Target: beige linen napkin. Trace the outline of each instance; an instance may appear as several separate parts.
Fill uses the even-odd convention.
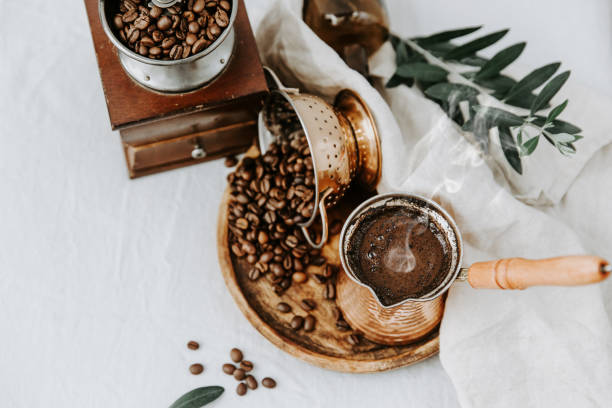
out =
[[[439,108],[416,91],[403,86],[378,92],[361,76],[347,67],[333,51],[315,36],[285,2],[279,1],[265,15],[257,33],[257,41],[264,63],[272,67],[286,84],[330,99],[342,88],[351,88],[365,98],[373,113],[381,136],[383,156],[383,171],[379,192],[400,191],[432,197],[454,216],[463,234],[466,264],[476,261],[515,256],[534,258],[584,253],[580,240],[565,224],[514,197],[509,187],[504,187],[479,153]],[[450,290],[441,330],[441,361],[453,381],[463,407],[595,407],[609,405],[612,396],[612,332],[599,287],[591,286],[576,288],[534,288],[522,292],[475,290],[462,283],[457,283]],[[389,58],[373,60],[373,72],[383,76],[394,69],[387,65]],[[575,167],[570,174],[575,177],[585,163],[585,159],[565,163]],[[538,191],[554,191],[552,201],[560,199],[561,194],[543,184]],[[537,181],[539,175],[533,174],[529,182]]]

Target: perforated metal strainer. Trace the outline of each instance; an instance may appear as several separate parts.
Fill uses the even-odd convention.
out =
[[[260,147],[263,153],[274,137],[281,137],[291,129],[274,129],[269,126],[274,117],[283,116],[298,119],[294,122],[302,128],[308,141],[313,161],[315,180],[315,209],[310,219],[300,225],[307,241],[315,248],[321,248],[327,240],[328,232],[326,209],[336,204],[354,180],[369,190],[374,189],[380,177],[381,163],[380,143],[374,121],[366,105],[357,94],[349,90],[343,90],[337,95],[333,106],[321,98],[313,95],[299,93],[298,89],[285,88],[271,69],[263,68],[271,90],[270,97],[259,117]],[[321,216],[322,228],[321,240],[315,244],[307,231],[316,218],[317,214]]]

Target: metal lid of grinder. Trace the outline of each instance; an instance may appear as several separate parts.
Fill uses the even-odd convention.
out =
[[[298,89],[284,87],[274,72],[269,67],[263,67],[271,93],[263,109],[259,115],[259,140],[262,153],[264,153],[271,142],[276,138],[300,129],[304,131],[313,160],[315,181],[315,210],[309,220],[300,225],[309,244],[316,248],[322,248],[328,237],[326,208],[335,205],[354,180],[369,190],[374,190],[379,180],[381,172],[381,157],[380,142],[374,120],[362,99],[353,91],[346,89],[338,93],[333,106],[318,96],[300,93]],[[317,214],[321,215],[322,235],[320,242],[316,243],[311,240],[307,230],[316,218]],[[282,124],[272,123],[274,118],[283,120]]]

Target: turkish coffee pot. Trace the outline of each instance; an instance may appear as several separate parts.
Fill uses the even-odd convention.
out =
[[[398,345],[415,341],[425,336],[438,326],[442,318],[445,295],[455,281],[466,281],[475,289],[523,289],[534,286],[571,286],[595,283],[606,279],[612,271],[612,265],[598,256],[568,256],[538,260],[514,258],[475,263],[467,267],[462,266],[463,245],[460,232],[452,217],[437,203],[419,196],[399,193],[377,195],[364,202],[353,211],[346,221],[341,232],[339,248],[341,260],[345,273],[339,275],[337,285],[337,300],[347,322],[355,329],[362,332],[366,338],[381,344]],[[366,218],[377,208],[399,208],[406,209],[436,225],[436,230],[441,232],[446,242],[448,262],[441,274],[445,275],[437,287],[417,297],[407,297],[391,305],[377,295],[376,289],[363,282],[349,260],[348,255]]]

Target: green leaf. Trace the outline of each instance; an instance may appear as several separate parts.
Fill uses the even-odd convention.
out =
[[[549,113],[546,119],[546,123],[550,123],[552,122],[561,114],[568,104],[568,100],[566,99],[563,103],[553,108]]]
[[[455,30],[445,31],[428,36],[429,37],[417,38],[416,40],[419,45],[426,45],[440,43],[448,41],[452,39],[467,35],[480,29],[483,26],[475,26]]]
[[[389,80],[386,85],[386,88],[393,88],[399,85],[404,84],[410,87],[411,86],[413,85],[414,81],[412,78],[405,78],[395,74]]]
[[[397,67],[396,75],[406,78],[413,78],[419,80],[430,82],[437,82],[446,79],[448,72],[442,68],[432,64],[418,62],[401,65]]]
[[[530,109],[531,106],[536,98],[536,95],[535,95],[531,93],[527,93],[525,94],[519,95],[511,99],[505,101],[506,104],[513,106],[519,107],[525,109]]]
[[[171,405],[170,408],[199,408],[204,406],[218,398],[224,391],[224,388],[219,386],[210,386],[206,387],[200,387],[188,392],[182,396]]]
[[[467,85],[452,83],[438,83],[426,89],[425,94],[430,97],[438,100],[451,102],[458,102],[476,97],[480,92],[476,89]]]
[[[476,78],[483,79],[491,78],[496,76],[506,67],[518,58],[526,46],[526,42],[522,42],[504,49],[493,56],[481,69],[476,75]]]
[[[519,153],[515,142],[510,130],[507,126],[499,126],[498,131],[502,150],[506,159],[511,166],[517,173],[522,174],[522,165]]]
[[[477,38],[450,51],[443,57],[448,60],[458,60],[465,57],[469,56],[472,54],[493,44],[502,38],[510,30],[507,29],[492,33],[482,37]]]
[[[567,155],[573,154],[576,153],[576,150],[574,146],[570,144],[557,144],[556,146],[557,148],[562,154]]]
[[[476,78],[475,81],[478,84],[486,88],[494,90],[497,93],[505,94],[507,92],[516,84],[515,80],[509,77],[503,75],[499,75],[492,78],[482,79]]]
[[[443,42],[445,43],[429,44],[419,44],[421,47],[427,50],[436,56],[440,56],[457,47],[457,46],[449,42]]]
[[[560,144],[564,144],[571,143],[577,140],[575,136],[567,133],[560,133],[556,134],[550,134],[551,139],[556,143]]]
[[[407,46],[403,41],[399,42],[395,48],[396,52],[396,65],[400,65],[408,61],[410,57],[409,51]]]
[[[488,61],[487,59],[480,57],[476,55],[471,55],[473,56],[468,56],[460,59],[459,62],[465,65],[480,67],[484,66]]]
[[[537,88],[545,82],[556,72],[560,65],[560,63],[553,63],[544,66],[533,71],[527,75],[513,86],[506,97],[507,101],[519,95],[525,94]]]
[[[570,123],[560,120],[554,120],[552,123],[553,127],[547,129],[549,133],[564,133],[577,134],[581,132],[581,129]],[[546,122],[546,118],[542,116],[535,116],[532,122],[535,126],[543,127]]]
[[[501,109],[488,106],[477,105],[471,108],[476,112],[475,120],[477,123],[479,119],[484,119],[490,126],[488,127],[501,126],[505,126],[510,127],[523,125],[524,119],[514,114]]]
[[[522,146],[522,154],[525,156],[530,155],[533,153],[537,146],[539,141],[539,136],[536,136],[526,141]]]
[[[570,76],[570,71],[565,71],[555,77],[547,83],[538,95],[531,107],[531,115],[543,108],[558,92]]]

